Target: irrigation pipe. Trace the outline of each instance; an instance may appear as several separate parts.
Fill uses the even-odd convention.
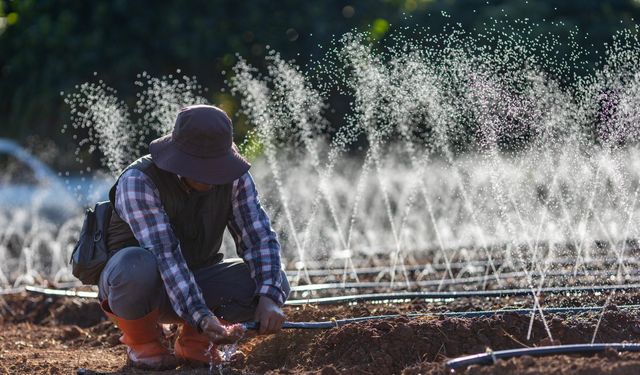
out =
[[[468,284],[476,282],[483,282],[491,278],[487,275],[462,278],[438,280],[429,280],[402,282],[391,283],[389,282],[368,282],[346,283],[324,283],[294,286],[290,288],[292,292],[316,291],[330,290],[388,288],[389,289],[401,289],[407,286],[430,287],[445,285]],[[570,271],[558,271],[545,273],[545,277],[565,277],[574,278],[574,276],[607,276],[616,275],[617,273],[613,271],[603,270],[594,270],[592,271],[582,271],[575,274]],[[30,286],[5,289],[0,289],[0,295],[16,294],[26,290],[32,292],[56,295],[60,295],[59,291],[65,289],[53,289]],[[517,278],[526,276],[523,272],[513,272],[498,275],[502,278]],[[94,295],[87,295],[86,298],[94,298],[98,293],[90,292],[82,292],[85,293],[94,293]],[[529,274],[535,276],[539,276],[537,271]],[[62,294],[69,296],[77,296],[72,292],[68,292],[72,294]],[[640,275],[640,271],[634,271],[633,275]],[[69,283],[70,286],[79,286],[77,283],[73,284]],[[627,284],[628,286],[637,284]]]
[[[58,289],[45,288],[34,286],[26,286],[23,290],[34,293],[47,295],[52,296],[66,296],[70,297],[91,298],[97,298],[98,294],[97,292],[87,291],[77,291]]]
[[[302,263],[306,266],[309,271],[318,271],[327,270],[326,264],[335,264],[338,266],[331,268],[337,271],[344,271],[344,266],[343,261],[350,259],[347,257],[329,257],[316,260],[307,260],[303,262],[289,262],[292,267],[287,267],[288,270],[302,269]],[[382,261],[387,260],[389,251],[394,251],[395,247],[393,249],[389,249],[377,255],[373,254],[366,257],[354,256],[350,258],[355,264],[359,264],[354,269],[379,267],[376,265],[371,265],[371,260]],[[595,253],[585,258],[582,262],[587,263],[608,260],[615,262],[619,261],[618,257],[614,256],[608,256],[607,254],[611,249],[596,248]],[[488,259],[468,254],[466,255],[455,255],[450,264],[452,266],[458,264],[468,264],[474,262],[479,262],[488,265],[491,263]],[[419,260],[426,259],[437,251],[409,251],[410,255],[418,255],[418,259],[413,258],[414,262],[410,261],[405,266],[416,266]],[[497,256],[493,260],[494,264],[506,261],[501,255],[505,253],[506,249],[502,248],[493,248],[492,254]],[[559,261],[570,261],[572,265],[576,260],[575,256],[562,256],[554,259],[554,262]],[[622,260],[638,261],[640,258],[636,256],[626,254]],[[443,261],[432,265],[435,267],[440,267],[447,268]],[[431,256],[430,260],[442,260]],[[420,258],[421,255],[426,255],[426,258]],[[459,250],[449,250],[454,253]],[[638,250],[634,246],[633,250]],[[299,263],[297,268],[296,263]]]
[[[330,268],[308,269],[304,272],[310,276],[339,276],[345,274],[344,266],[340,268]],[[453,269],[462,269],[472,267],[488,267],[493,263],[485,260],[470,260],[465,262],[453,262],[449,265]],[[407,264],[403,267],[408,271],[422,271],[426,268],[430,267],[439,271],[446,270],[446,265],[440,263],[436,264],[430,263],[425,264]],[[355,271],[357,275],[375,274],[390,270],[391,266],[372,266],[370,267],[356,267]],[[587,260],[581,262],[581,264],[617,264],[620,260],[616,258],[596,258]],[[574,265],[576,261],[575,258],[565,257],[563,258],[554,259],[553,263],[557,265]],[[627,264],[640,262],[640,258],[636,257],[626,257],[622,260]],[[293,277],[297,276],[299,271],[294,269],[289,269],[285,271],[288,277]],[[495,260],[492,265],[498,267],[508,262],[502,260]],[[352,274],[354,270],[348,270],[346,274]]]
[[[293,306],[310,304],[319,305],[381,301],[389,302],[398,301],[404,301],[418,299],[426,300],[466,298],[491,298],[525,296],[531,296],[532,292],[532,288],[524,288],[520,289],[513,289],[472,291],[430,292],[388,293],[377,293],[329,297],[287,300],[286,305],[293,305]],[[621,291],[626,292],[640,289],[640,284],[623,284],[621,285],[589,286],[567,287],[549,287],[540,289],[539,292],[547,294],[578,294],[587,292],[592,293],[615,291]],[[538,292],[537,288],[533,289]]]
[[[532,289],[523,288],[523,289],[490,290],[480,291],[425,292],[393,293],[381,293],[302,299],[286,300],[285,305],[293,306],[308,305],[326,305],[348,303],[383,301],[387,302],[404,301],[418,299],[428,300],[466,298],[492,298],[526,296],[531,295]],[[540,289],[540,293],[551,294],[559,294],[601,293],[611,291],[633,291],[640,288],[640,284],[623,284],[617,285],[570,287],[549,287]],[[85,298],[97,298],[98,293],[90,291],[79,291],[45,288],[34,286],[27,286],[2,292],[1,294],[16,294],[24,291],[53,296],[61,296]]]
[[[527,315],[531,313],[532,309],[499,309],[493,310],[454,312],[398,314],[362,317],[320,322],[285,322],[282,328],[289,329],[325,329],[355,322],[403,317],[407,317],[411,318],[416,317],[458,317],[462,318],[485,317],[509,313],[514,314]],[[87,298],[97,298],[97,292],[91,292],[49,289],[37,287],[28,286],[24,289],[31,292],[49,295],[64,296]],[[542,314],[577,314],[587,312],[598,312],[603,310],[603,306],[593,306],[589,307],[570,307],[548,308],[542,309]],[[620,305],[617,309],[624,310],[636,310],[640,309],[640,305]],[[243,323],[247,329],[259,329],[259,324],[255,322]],[[593,290],[599,288],[590,288]]]
[[[471,365],[485,365],[495,363],[497,359],[507,359],[526,355],[531,356],[541,356],[582,353],[592,353],[601,352],[610,349],[614,349],[620,352],[625,351],[629,351],[636,352],[640,351],[640,344],[636,343],[602,343],[600,344],[583,344],[563,345],[526,348],[495,351],[462,357],[451,360],[446,363],[447,368],[453,371],[459,368]]]
[[[347,289],[386,288],[404,288],[408,284],[405,282],[397,282],[393,284],[386,282],[368,282],[346,283],[336,282],[334,283],[320,283],[305,285],[300,285],[291,287],[292,292],[301,291],[314,291],[338,289]],[[483,275],[462,278],[438,280],[409,281],[409,285],[425,287],[433,286],[463,284],[467,284],[475,282],[483,282],[487,280],[493,279],[492,275]],[[594,270],[575,273],[571,271],[552,271],[544,274],[547,277],[569,277],[574,278],[574,276],[606,276],[615,275],[618,273],[610,270]],[[16,294],[25,291],[38,292],[46,288],[41,288],[29,286],[25,287],[19,287],[4,289],[0,289],[0,295]],[[46,289],[57,291],[74,287],[83,286],[78,281],[55,284],[60,287],[56,289]],[[517,278],[526,276],[523,271],[498,274],[502,278]],[[361,268],[363,274],[372,273],[388,270],[388,267],[371,267],[367,268]],[[468,266],[476,267],[487,266],[489,261],[472,261]],[[600,259],[583,263],[594,263],[615,261],[615,259]],[[324,276],[320,273],[328,270],[317,269],[308,271],[311,272],[318,271],[317,276]],[[411,266],[417,270],[421,270],[428,266],[421,265]],[[565,264],[564,259],[553,262],[557,264]],[[637,259],[640,263],[640,258],[627,258],[629,263],[631,259]],[[529,273],[534,276],[539,276],[538,272]],[[433,265],[434,269],[439,269],[439,266]],[[330,269],[327,271],[339,271],[336,269]],[[340,275],[345,269],[340,269]],[[633,272],[636,274],[640,276],[640,272]],[[566,264],[572,264],[576,261],[574,261]],[[64,294],[70,296],[76,295]],[[54,294],[59,295],[56,291]],[[94,298],[90,296],[87,298]]]
[[[389,282],[362,282],[342,283],[341,282],[301,285],[291,287],[291,291],[295,292],[308,291],[315,291],[339,289],[362,289],[373,288],[402,289],[408,286],[423,287],[447,285],[466,284],[481,282],[494,279],[494,275],[482,275],[462,278],[413,281],[397,281],[393,283]],[[582,271],[574,274],[572,271],[562,270],[564,271],[553,271],[544,273],[546,278],[555,277],[564,277],[573,278],[577,276],[595,276],[600,277],[617,275],[617,271],[605,270]],[[513,278],[522,278],[526,276],[524,272],[511,272],[497,275],[502,279]],[[541,276],[539,272],[529,272],[529,276]],[[640,276],[640,269],[630,273],[635,276]]]
[[[379,301],[390,302],[420,299],[428,300],[466,298],[492,298],[526,296],[531,295],[532,289],[521,289],[492,290],[484,291],[464,291],[442,292],[420,292],[398,293],[380,293],[330,297],[288,300],[285,304],[291,306],[310,305],[326,305],[346,303],[371,302]],[[640,284],[624,284],[620,285],[591,286],[577,287],[551,287],[539,289],[541,293],[550,294],[560,294],[600,293],[612,291],[621,291],[625,292],[640,289]],[[2,292],[2,294],[14,294],[26,291],[39,294],[86,298],[97,298],[97,292],[83,291],[76,291],[45,288],[34,286],[28,286]]]
[[[328,329],[342,326],[346,324],[367,321],[389,319],[397,318],[401,317],[410,318],[429,317],[434,318],[447,317],[468,318],[489,317],[501,314],[513,314],[526,315],[531,314],[532,309],[499,309],[495,310],[474,311],[456,312],[428,313],[398,314],[361,317],[327,321],[313,322],[284,322],[282,329]],[[600,312],[603,310],[602,306],[593,306],[591,307],[580,307],[550,308],[542,309],[543,314],[564,314],[573,315],[588,312]],[[259,322],[248,322],[243,324],[246,329],[255,330],[260,328]],[[622,305],[617,308],[623,310],[636,310],[640,309],[640,305]]]

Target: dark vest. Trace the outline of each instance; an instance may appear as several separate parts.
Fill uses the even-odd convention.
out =
[[[223,256],[219,252],[221,245],[224,231],[231,213],[231,203],[232,183],[214,186],[212,190],[206,192],[188,191],[177,175],[160,169],[153,162],[151,156],[147,155],[130,164],[122,173],[132,168],[138,169],[149,177],[158,189],[161,201],[174,233],[179,241],[181,250],[189,268],[193,270],[220,262]],[[121,219],[114,210],[109,226],[107,242],[111,254],[129,246],[139,246],[128,224]],[[115,208],[115,193],[118,180],[109,192],[109,199]]]

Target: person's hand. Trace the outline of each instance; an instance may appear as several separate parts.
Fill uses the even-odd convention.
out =
[[[260,322],[259,334],[273,334],[280,331],[285,320],[285,315],[278,305],[271,299],[265,296],[260,296],[259,302],[255,314],[255,321]]]
[[[203,318],[200,324],[200,327],[203,333],[208,337],[210,341],[216,344],[229,344],[234,343],[241,339],[244,336],[245,330],[243,325],[239,324],[232,325],[227,327],[223,326],[215,316],[211,315]]]

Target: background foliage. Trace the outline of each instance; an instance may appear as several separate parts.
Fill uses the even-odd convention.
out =
[[[600,48],[616,30],[634,25],[640,16],[640,0],[527,1],[521,0],[334,0],[298,1],[294,0],[176,1],[148,1],[0,0],[0,137],[10,137],[23,141],[34,134],[62,145],[70,143],[68,136],[60,133],[61,125],[69,114],[60,92],[70,92],[79,83],[96,80],[94,73],[108,85],[118,90],[120,97],[130,104],[135,102],[134,81],[137,74],[145,71],[154,77],[170,74],[179,69],[185,74],[195,76],[208,91],[209,99],[233,113],[237,106],[236,99],[220,91],[239,53],[254,66],[262,67],[267,46],[302,65],[322,53],[321,45],[326,45],[337,36],[354,29],[371,32],[373,40],[381,40],[396,27],[417,25],[438,32],[448,23],[456,22],[469,31],[493,17],[527,18],[542,22],[541,32],[555,22],[562,22],[569,28],[576,26],[588,37],[582,40],[586,48]],[[236,119],[237,137],[242,138],[249,127],[241,119]],[[339,107],[332,120],[339,121],[345,108]]]

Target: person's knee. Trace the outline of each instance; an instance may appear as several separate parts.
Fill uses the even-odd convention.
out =
[[[116,284],[121,285],[125,285],[141,292],[147,291],[151,288],[155,288],[159,280],[159,276],[156,258],[152,252],[143,248],[129,248],[123,250],[116,266],[116,275],[110,280],[112,285]]]
[[[116,263],[110,266],[110,272],[107,278],[109,303],[115,314],[126,319],[135,319],[143,316],[155,307],[161,287],[161,282],[155,257],[150,251],[142,248],[126,248],[117,253],[112,260]]]

